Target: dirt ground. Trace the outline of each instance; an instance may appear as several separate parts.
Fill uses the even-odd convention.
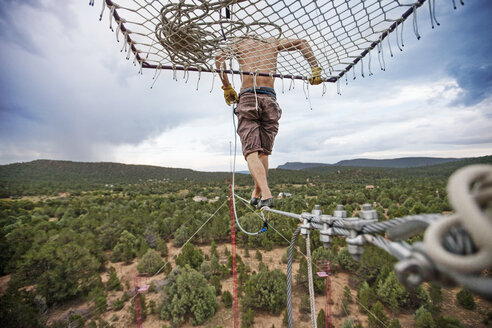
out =
[[[125,291],[116,291],[110,292],[107,299],[108,309],[101,317],[116,327],[131,327],[136,326],[132,321],[130,312],[131,302],[126,302],[124,308],[118,311],[113,311],[110,305],[126,291],[133,295],[134,283],[134,277],[138,274],[137,267],[138,263],[136,258],[130,265],[122,262],[107,264],[114,267]],[[478,313],[486,313],[492,310],[492,303],[474,297],[478,307],[472,311],[463,309],[457,305],[455,296],[459,288],[449,290],[442,289],[443,295],[442,315],[450,315],[458,318],[467,325],[471,327],[486,327],[482,322],[483,316]],[[349,286],[349,273],[340,272],[332,276],[332,303],[333,322],[335,327],[340,327],[345,319],[349,317],[367,327],[367,316],[359,312],[356,300],[357,291],[350,289],[354,300],[349,306],[350,316],[343,316],[341,307],[344,286]],[[89,302],[78,301],[64,304],[50,313],[48,323],[67,318],[70,313],[92,314],[95,306]],[[193,327],[204,328],[214,328],[220,325],[224,328],[233,326],[233,313],[232,308],[225,308],[221,302],[218,296],[219,309],[215,316],[203,325]],[[294,286],[293,293],[293,318],[297,328],[311,328],[310,317],[302,316],[299,311],[301,295],[309,293],[307,291]],[[270,270],[279,269],[285,273],[288,266],[281,261],[282,256],[285,252],[285,248],[276,248],[270,251],[262,251],[262,262],[268,266]],[[257,313],[254,322],[254,327],[261,328],[282,327],[284,310],[281,315],[275,316],[265,313]],[[237,252],[242,258],[244,263],[253,270],[258,271],[259,262],[255,256],[256,250],[249,250],[250,257],[246,257],[244,250],[238,248]],[[143,328],[162,328],[164,324],[170,326],[170,323],[159,319],[158,315],[149,314],[143,324]],[[398,314],[397,317],[403,327],[414,327],[413,314]],[[173,246],[172,242],[168,243],[169,254],[168,259],[174,268],[175,263],[173,257],[178,254],[180,249]],[[221,281],[222,285],[222,290],[232,292],[233,285],[232,278]],[[230,252],[231,244],[222,244],[217,247],[222,262],[226,260],[224,252],[225,246]],[[316,312],[325,307],[325,296],[316,296]],[[159,293],[154,292],[145,294],[148,303],[151,299],[159,306]],[[0,294],[4,291],[9,280],[9,276],[0,277]],[[210,254],[210,246],[199,246],[205,254]],[[165,275],[161,273],[151,279],[157,281],[165,279]],[[295,276],[299,268],[299,262],[294,262],[293,272]],[[108,279],[109,275],[105,273],[100,276],[105,283]],[[385,309],[389,319],[394,317],[389,309]],[[189,322],[181,327],[186,328],[193,328]]]
[[[8,286],[8,281],[9,283],[11,275],[8,275],[0,277],[0,297],[6,291]]]

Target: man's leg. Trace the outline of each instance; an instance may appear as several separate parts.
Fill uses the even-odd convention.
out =
[[[267,178],[268,172],[268,167],[269,169],[268,160],[268,155],[266,155],[262,153],[261,152],[258,156],[265,170],[265,174]],[[252,198],[259,198],[261,193],[261,190],[258,184],[255,179],[255,185],[254,189],[252,193]]]
[[[255,152],[248,155],[246,158],[248,165],[249,170],[255,182],[255,188],[254,193],[252,197],[259,196],[259,190],[262,195],[262,199],[267,199],[272,197],[267,181],[268,157],[266,156],[259,156],[258,152]]]
[[[258,157],[261,162],[263,166],[265,171],[265,176],[267,182],[267,180],[269,166],[268,163],[268,155],[266,155],[262,153],[260,153]],[[262,199],[271,198],[271,193],[269,193],[270,197],[264,197],[263,195]],[[268,187],[268,183],[267,183],[267,187]]]

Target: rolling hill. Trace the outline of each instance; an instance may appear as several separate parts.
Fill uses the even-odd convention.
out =
[[[118,163],[97,163],[45,160],[37,160],[31,162],[0,165],[0,198],[18,195],[30,195],[56,191],[56,192],[103,189],[108,185],[121,186],[131,184],[141,184],[149,182],[165,182],[177,184],[192,184],[196,182],[212,183],[218,185],[229,184],[230,172],[201,172],[188,169],[172,168],[144,165],[130,165]],[[414,167],[365,167],[354,165],[316,165],[312,163],[301,169],[302,163],[293,163],[299,168],[287,169],[283,166],[269,171],[269,184],[304,183],[309,179],[319,181],[342,181],[350,183],[369,181],[380,178],[417,177],[442,177],[446,178],[454,171],[463,166],[473,164],[492,164],[492,155],[483,157],[471,158],[458,160],[440,159],[440,164],[420,166],[415,165],[424,163],[434,163],[437,159],[404,159],[386,160],[382,162],[375,160],[367,160],[373,163],[384,163],[394,165],[414,165]],[[236,174],[236,181],[237,185],[251,185],[251,176],[244,174]],[[357,164],[369,163],[365,160],[352,162]],[[352,161],[341,161],[346,164]]]
[[[334,164],[316,163],[288,162],[276,168],[290,170],[298,170],[309,169],[314,167],[335,166],[369,167],[394,168],[405,168],[427,166],[463,160],[459,158],[444,158],[422,157],[404,157],[406,158],[386,159],[368,159],[360,158],[362,159],[343,160]]]

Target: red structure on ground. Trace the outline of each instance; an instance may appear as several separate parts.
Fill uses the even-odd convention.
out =
[[[232,172],[231,174],[231,178],[230,201],[230,207],[231,229],[231,248],[232,262],[233,284],[233,301],[234,323],[234,328],[239,328],[238,298],[237,278],[236,255],[236,245],[235,222],[235,218],[233,196],[233,189],[234,187],[232,183],[233,179],[232,178]]]
[[[325,313],[325,328],[333,328],[332,322],[331,303],[331,282],[330,277],[331,273],[330,262],[326,260],[319,260],[315,263],[317,264],[317,269],[323,271],[316,272],[318,276],[326,279],[326,292]]]
[[[147,273],[143,273],[134,277],[135,292],[136,292],[135,300],[135,304],[136,318],[137,328],[142,328],[142,315],[141,300],[141,296],[140,294],[147,291],[148,290],[150,285],[148,284],[149,278],[149,274]]]

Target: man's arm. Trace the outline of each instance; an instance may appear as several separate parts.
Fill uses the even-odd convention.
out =
[[[312,68],[318,66],[314,53],[312,49],[307,41],[303,39],[282,39],[278,41],[277,50],[280,51],[297,51],[295,50],[301,51],[302,54],[306,59]]]
[[[313,51],[311,47],[307,41],[303,39],[282,39],[278,41],[277,48],[278,51],[300,51],[304,57],[308,62],[312,70],[312,75],[309,80],[312,85],[320,84],[322,82],[321,75],[322,71],[319,66]]]
[[[222,52],[220,52],[215,58],[215,64],[218,71],[221,72],[226,69],[226,65],[225,63],[226,59],[226,55]],[[224,87],[229,86],[231,85],[228,78],[227,74],[218,73]]]
[[[219,77],[221,80],[223,85],[222,88],[224,91],[224,97],[227,105],[230,105],[239,99],[236,92],[232,87],[229,81],[227,74],[221,72],[226,69],[225,60],[226,62],[226,56],[223,52],[219,52],[215,57],[215,61],[216,67],[219,72]]]

